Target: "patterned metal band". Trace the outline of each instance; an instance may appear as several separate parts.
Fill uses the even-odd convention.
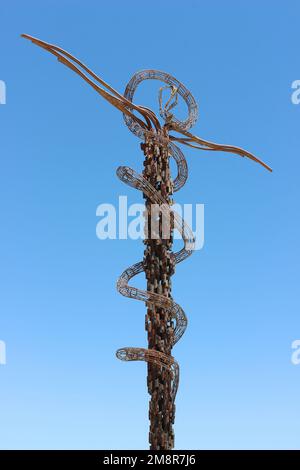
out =
[[[131,102],[133,101],[134,94],[138,86],[142,81],[152,79],[161,81],[171,86],[176,87],[178,93],[184,100],[188,108],[188,116],[186,120],[182,121],[178,120],[175,116],[172,117],[172,121],[177,128],[187,132],[195,123],[198,117],[198,107],[194,98],[184,85],[171,75],[162,71],[154,70],[144,70],[135,73],[132,77],[127,85],[123,96]],[[124,113],[124,119],[127,126],[134,134],[140,138],[144,138],[144,129],[132,118]]]

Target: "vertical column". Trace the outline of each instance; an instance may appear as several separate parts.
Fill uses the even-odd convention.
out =
[[[147,282],[147,290],[171,298],[171,276],[174,271],[174,263],[170,255],[173,241],[173,223],[171,219],[168,231],[163,230],[163,216],[161,212],[158,213],[159,221],[156,232],[151,215],[151,200],[144,195],[146,208],[146,232],[144,258],[145,273]],[[172,382],[172,373],[165,368],[152,364],[148,364],[148,372],[147,383],[150,396],[149,410],[150,428],[149,437],[150,449],[172,449],[174,445],[174,437],[173,426],[175,415],[175,406],[172,400],[171,390]],[[147,137],[141,146],[145,156],[143,175],[160,194],[169,205],[171,204],[172,184],[170,174],[168,144],[158,143],[155,138]],[[167,309],[148,304],[145,322],[145,327],[148,334],[148,348],[160,351],[166,354],[171,354],[172,343],[174,332],[174,324]]]

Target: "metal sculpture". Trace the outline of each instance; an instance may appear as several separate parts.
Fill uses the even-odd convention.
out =
[[[212,143],[191,134],[189,130],[197,120],[198,112],[197,104],[189,91],[180,82],[170,75],[156,70],[146,70],[136,73],[129,82],[123,96],[72,55],[58,47],[25,34],[21,35],[56,56],[58,60],[78,74],[104,98],[123,113],[125,123],[132,132],[144,142],[140,144],[145,156],[143,175],[139,174],[129,167],[118,167],[117,175],[124,183],[141,191],[145,199],[145,244],[144,259],[125,270],[118,279],[117,286],[119,293],[127,297],[145,302],[147,307],[145,326],[148,336],[148,348],[140,348],[126,347],[118,350],[116,354],[119,359],[126,361],[144,361],[148,363],[148,390],[151,397],[149,408],[150,429],[149,440],[151,449],[172,449],[174,445],[173,427],[175,415],[175,400],[179,379],[179,367],[171,352],[172,348],[184,333],[187,325],[187,318],[182,308],[171,297],[171,278],[178,263],[186,259],[193,251],[195,242],[192,231],[176,212],[172,210],[172,194],[177,191],[185,184],[188,174],[186,159],[180,149],[174,142],[203,150],[230,152],[254,160],[272,172],[270,167],[249,152],[237,147]],[[159,112],[164,122],[163,126],[156,115],[151,109],[132,103],[136,88],[144,80],[158,79],[166,84],[159,91]],[[183,121],[178,120],[171,111],[178,103],[178,95],[184,100],[188,109],[188,118]],[[147,290],[142,290],[130,285],[129,281],[140,272],[145,272],[147,283]],[[178,230],[183,238],[184,246],[180,251],[172,253],[173,232],[174,228]],[[173,182],[170,173],[169,160],[171,156],[176,162],[178,174]],[[170,89],[170,96],[163,107],[163,89]],[[160,209],[154,218],[152,212],[153,204]],[[165,220],[169,221],[168,228],[164,231]]]

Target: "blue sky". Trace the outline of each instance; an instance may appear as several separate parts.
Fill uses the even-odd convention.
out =
[[[120,113],[103,100],[78,77],[45,52],[18,36],[24,32],[58,45],[77,56],[120,92],[135,71],[148,68],[166,70],[190,88],[199,105],[199,119],[192,131],[204,139],[241,146],[255,153],[275,169],[272,174],[250,161],[238,157],[183,148],[191,172],[186,186],[175,195],[178,203],[205,203],[205,247],[177,268],[173,283],[173,298],[185,308],[189,321],[187,332],[173,350],[181,368],[181,379],[176,404],[175,444],[178,449],[299,448],[299,410],[300,366],[291,364],[291,342],[300,338],[299,301],[299,195],[299,137],[300,107],[291,103],[291,83],[300,78],[298,54],[300,5],[295,1],[156,1],[26,1],[13,1],[1,2],[1,58],[0,77],[7,85],[7,104],[0,106],[1,138],[0,339],[7,344],[7,364],[0,367],[0,447],[5,449],[64,448],[132,449],[147,448],[148,404],[145,363],[123,363],[114,358],[117,347],[146,345],[143,304],[118,296],[114,282],[123,269],[142,258],[143,246],[139,241],[123,240],[100,241],[96,237],[96,208],[101,202],[117,203],[119,195],[128,195],[129,202],[141,202],[141,194],[122,184],[114,174],[118,165],[128,165],[141,172],[143,159],[138,139],[127,130]],[[145,105],[156,86],[141,85],[136,98]]]

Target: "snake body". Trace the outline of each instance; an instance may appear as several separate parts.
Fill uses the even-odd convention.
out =
[[[180,233],[184,242],[183,248],[179,251],[173,254],[175,264],[179,263],[191,255],[195,242],[193,234],[190,228],[178,214],[172,210],[160,195],[158,191],[142,176],[129,167],[122,166],[117,168],[117,175],[121,181],[133,187],[142,191],[155,204],[160,204],[163,216],[170,217],[170,211],[174,216],[174,226]],[[128,268],[122,273],[117,282],[117,289],[121,295],[134,299],[154,304],[159,307],[169,310],[171,316],[175,321],[175,325],[173,345],[177,343],[184,333],[187,326],[187,318],[181,306],[169,298],[162,295],[139,289],[129,285],[129,281],[135,276],[144,271],[144,266],[143,262],[138,262]],[[179,378],[179,368],[178,364],[173,357],[155,350],[140,348],[120,348],[116,354],[119,359],[127,361],[132,361],[141,360],[154,363],[161,366],[169,368],[173,373],[173,386],[172,393],[174,401],[177,390]],[[180,172],[180,166],[178,176],[182,180],[183,176]]]
[[[158,204],[161,210],[162,216],[168,218],[173,217],[174,227],[181,234],[184,244],[182,249],[172,254],[173,260],[176,265],[191,255],[194,249],[195,241],[193,233],[190,228],[179,215],[171,208],[169,204],[154,187],[143,176],[127,166],[119,166],[116,173],[119,179],[126,184],[141,191],[153,204]],[[172,299],[164,295],[136,288],[128,284],[132,278],[145,270],[145,264],[141,261],[129,267],[122,273],[117,282],[117,290],[123,296],[142,301],[160,308],[164,308],[175,322],[174,333],[172,339],[172,347],[176,344],[185,332],[187,325],[187,318],[183,308]],[[177,191],[183,187],[187,179],[188,172],[186,159],[181,151],[174,143],[169,140],[167,135],[156,131],[147,131],[128,115],[124,114],[125,123],[134,134],[140,138],[167,147],[169,156],[175,160],[177,171],[177,175],[173,183],[173,192]],[[176,120],[177,127],[188,130],[197,118],[197,105],[189,91],[173,77],[163,72],[150,70],[139,72],[134,75],[127,86],[124,95],[126,99],[132,101],[135,90],[141,81],[147,79],[159,79],[171,86],[176,86],[179,94],[184,98],[189,110],[189,118],[183,122]],[[125,347],[117,350],[116,354],[118,358],[124,361],[145,361],[167,369],[171,372],[172,382],[172,398],[174,403],[179,381],[179,365],[172,355],[168,355],[160,351],[143,348]]]

